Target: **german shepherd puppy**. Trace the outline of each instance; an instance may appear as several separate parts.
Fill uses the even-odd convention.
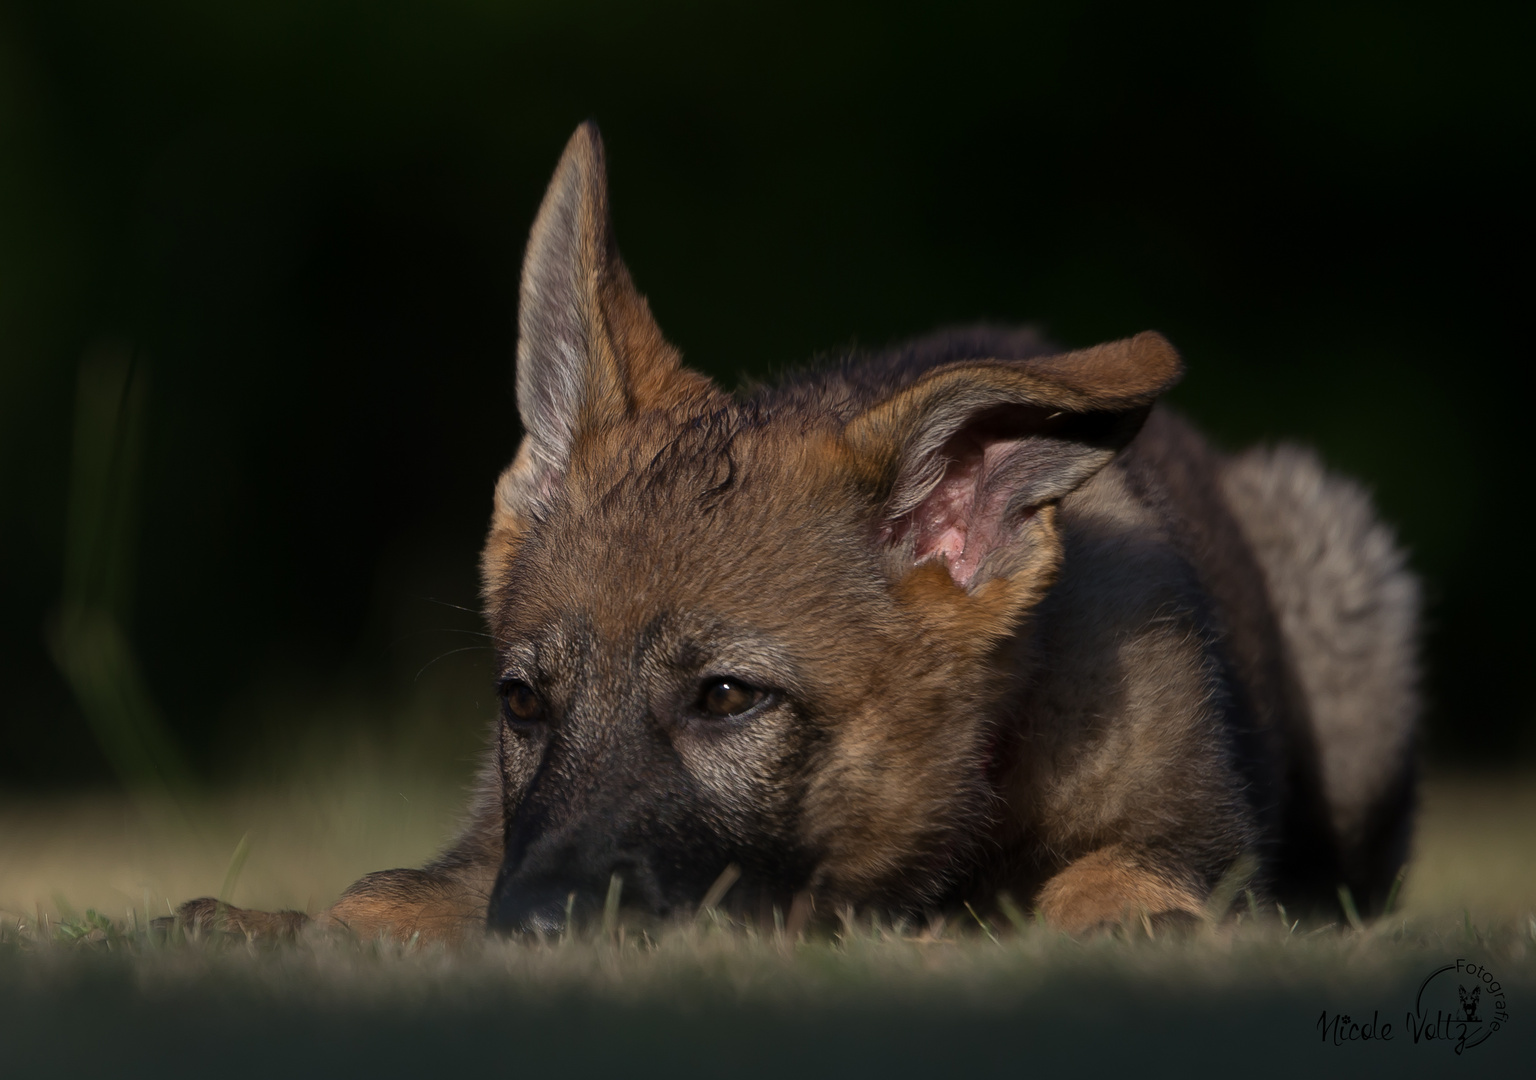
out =
[[[427,868],[368,874],[319,917],[184,904],[181,919],[256,934],[291,935],[307,922],[372,935],[453,940],[490,928],[545,933],[600,905],[618,874],[624,905],[660,915],[692,911],[718,879],[739,904],[871,908],[914,915],[1007,891],[1074,934],[1132,918],[1174,923],[1203,917],[1214,886],[1237,871],[1260,896],[1315,905],[1347,886],[1363,909],[1380,903],[1406,858],[1414,797],[1416,583],[1362,491],[1296,448],[1222,456],[1157,399],[1181,377],[1181,358],[1158,333],[1061,354],[1028,330],[950,330],[736,397],[679,364],[619,257],[610,224],[602,142],[589,124],[571,138],[532,229],[521,282],[516,384],[524,441],[498,483],[482,567],[484,599],[497,653],[501,709],[464,835]]]

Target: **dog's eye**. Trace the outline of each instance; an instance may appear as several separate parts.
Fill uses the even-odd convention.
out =
[[[500,689],[504,717],[509,721],[521,723],[533,723],[541,719],[544,712],[543,702],[535,690],[522,680],[511,679],[501,684]]]
[[[740,716],[750,711],[764,700],[767,695],[766,691],[734,678],[717,678],[704,683],[698,704],[699,711],[713,718],[731,718]]]

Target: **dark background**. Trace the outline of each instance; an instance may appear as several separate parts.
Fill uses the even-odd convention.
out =
[[[1339,3],[694,4],[188,0],[2,0],[0,31],[0,785],[15,790],[101,783],[126,774],[94,729],[46,644],[64,592],[77,383],[90,355],[131,355],[142,408],[130,523],[113,533],[133,587],[115,602],[148,695],[189,768],[206,781],[238,774],[258,752],[287,753],[330,724],[394,739],[411,722],[472,729],[488,715],[489,664],[477,640],[475,562],[495,478],[519,440],[512,389],[516,280],[527,228],[566,137],[583,118],[598,119],[608,146],[617,231],[636,280],[689,362],[731,383],[835,350],[977,318],[1034,322],[1073,347],[1156,327],[1181,347],[1190,373],[1173,398],[1225,446],[1285,438],[1308,441],[1371,487],[1427,580],[1430,753],[1438,761],[1502,764],[1536,752],[1528,678],[1533,590],[1525,556],[1524,381],[1529,359],[1533,29],[1530,5]]]

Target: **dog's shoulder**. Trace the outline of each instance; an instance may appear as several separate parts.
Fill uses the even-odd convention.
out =
[[[1022,634],[1014,664],[1022,673],[1024,737],[1031,751],[1018,787],[1034,826],[1069,853],[1108,830],[1129,831],[1140,843],[1163,843],[1157,831],[1166,820],[1249,823],[1203,845],[1210,862],[1196,869],[1213,874],[1271,827],[1251,811],[1274,798],[1282,742],[1272,690],[1285,681],[1282,654],[1259,571],[1220,490],[1223,458],[1180,416],[1158,405],[1138,435],[1114,462],[1061,502],[1064,559],[1057,582]]]

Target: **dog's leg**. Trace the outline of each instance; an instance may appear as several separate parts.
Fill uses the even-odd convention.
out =
[[[1036,899],[1036,909],[1049,924],[1073,934],[1083,934],[1144,916],[1156,925],[1174,927],[1195,925],[1204,915],[1204,901],[1191,881],[1181,881],[1177,874],[1161,869],[1148,857],[1123,844],[1113,844],[1096,850],[1072,863],[1046,882]]]
[[[155,929],[165,931],[177,926],[193,936],[220,934],[268,942],[294,941],[301,932],[345,931],[365,940],[383,936],[394,940],[453,943],[484,930],[489,890],[495,867],[482,874],[463,869],[448,873],[409,869],[373,872],[351,885],[331,908],[313,917],[299,911],[264,912],[225,905],[212,898],[193,899],[179,906],[174,917],[163,917],[154,921]]]
[[[315,917],[296,911],[264,912],[228,906],[208,897],[182,903],[174,916],[155,920],[154,927],[163,932],[178,927],[193,935],[223,934],[274,942],[295,940],[301,932],[346,931],[364,940],[383,936],[394,940],[453,943],[484,931],[490,893],[501,856],[499,807],[484,799],[474,814],[472,825],[448,851],[424,869],[399,869],[370,873],[346,889],[335,904]]]
[[[455,943],[477,933],[484,934],[491,885],[494,878],[495,866],[482,868],[463,867],[446,873],[433,867],[426,870],[393,870],[371,873],[349,887],[335,904],[312,921],[321,930],[346,930],[362,940],[384,937],[399,941]]]
[[[205,897],[185,902],[178,906],[174,915],[153,919],[151,926],[157,933],[165,933],[179,928],[190,936],[203,937],[219,934],[270,942],[292,941],[311,920],[304,912],[290,910],[267,912],[239,908]]]

